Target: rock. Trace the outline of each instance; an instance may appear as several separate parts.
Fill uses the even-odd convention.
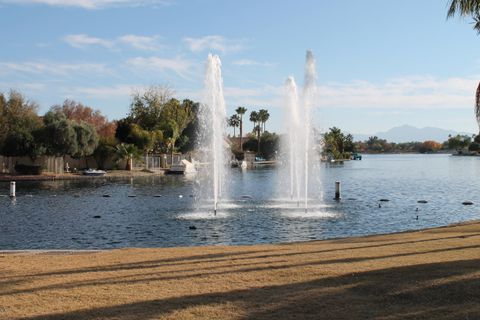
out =
[[[425,200],[420,200],[416,202],[418,203],[425,204],[429,202]]]
[[[192,226],[194,225],[188,227],[190,228],[188,229],[192,230],[196,230],[197,229],[196,226]]]
[[[383,198],[384,199],[380,199],[379,201],[384,202],[388,202],[391,200],[387,199]]]
[[[101,217],[100,215],[96,215],[92,217],[96,219],[102,218]]]
[[[473,205],[473,202],[469,201],[465,201],[461,203],[464,205]]]
[[[183,198],[183,195],[180,195],[177,197],[182,198]]]

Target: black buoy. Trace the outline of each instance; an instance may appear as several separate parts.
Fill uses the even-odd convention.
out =
[[[384,202],[388,202],[391,200],[384,198],[383,198],[378,201]]]
[[[418,213],[419,209],[420,208],[416,208],[415,212],[416,210]]]
[[[112,197],[108,194],[104,194],[103,197]]]
[[[473,205],[473,202],[469,201],[465,201],[461,203],[464,205]]]
[[[425,204],[429,202],[425,200],[420,200],[416,202],[418,203]]]
[[[417,216],[416,214],[416,220],[420,219],[419,218],[418,214]]]
[[[378,208],[382,208],[381,204],[379,202],[378,207]]]
[[[96,215],[92,217],[98,219],[102,217],[100,215]]]
[[[190,228],[188,229],[192,230],[196,230],[197,229],[196,226],[193,225],[188,227]]]

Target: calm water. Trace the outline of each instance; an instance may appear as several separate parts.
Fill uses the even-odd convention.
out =
[[[225,244],[273,243],[383,233],[437,226],[480,218],[480,158],[439,155],[365,155],[362,161],[351,161],[341,165],[322,167],[322,191],[312,195],[311,208],[306,215],[302,209],[295,209],[295,204],[278,200],[275,193],[276,169],[242,171],[233,168],[232,199],[224,203],[217,217],[213,217],[209,209],[197,206],[192,198],[195,181],[182,176],[151,177],[122,180],[107,180],[39,182],[17,182],[17,197],[14,201],[7,197],[9,184],[0,182],[0,249],[79,249],[133,247],[160,247]],[[333,201],[335,180],[342,180],[342,202]],[[463,206],[462,202],[468,200],[475,202],[473,206]],[[418,204],[417,200],[428,200],[427,204]],[[390,202],[378,202],[384,197]]]

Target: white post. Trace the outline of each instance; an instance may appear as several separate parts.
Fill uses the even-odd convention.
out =
[[[340,200],[341,198],[341,194],[340,181],[336,181],[335,184],[335,200]]]
[[[16,182],[12,181],[10,183],[10,197],[16,197]]]

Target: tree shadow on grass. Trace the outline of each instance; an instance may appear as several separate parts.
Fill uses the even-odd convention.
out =
[[[79,311],[24,318],[22,320],[51,320],[104,319],[108,320],[155,319],[171,315],[175,312],[198,306],[215,306],[229,304],[240,305],[243,311],[241,317],[247,319],[409,319],[480,319],[480,305],[477,300],[480,295],[480,275],[478,271],[480,259],[457,261],[390,268],[290,284],[221,292],[145,301],[108,307],[87,309]]]

